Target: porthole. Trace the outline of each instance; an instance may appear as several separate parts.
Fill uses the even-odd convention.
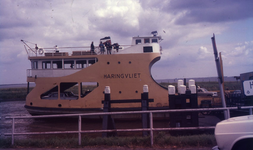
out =
[[[59,104],[58,103],[58,107],[61,107],[63,105]]]
[[[129,64],[131,64],[131,61],[129,61]]]
[[[119,91],[119,95],[120,94],[123,92]]]
[[[32,106],[33,104],[31,101],[30,105]]]
[[[138,93],[137,89],[135,92],[136,93]]]
[[[107,62],[108,66],[110,63],[111,62]]]
[[[118,64],[122,63],[120,62],[119,60]]]

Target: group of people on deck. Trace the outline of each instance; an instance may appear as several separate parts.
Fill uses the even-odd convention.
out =
[[[112,46],[110,41],[107,41],[103,44],[101,40],[99,46],[100,52],[102,54],[106,53],[105,52],[105,47],[107,51],[107,54],[111,54],[112,48],[113,46],[114,48],[114,50],[115,48],[118,53],[119,47],[118,43],[114,43]],[[96,53],[94,52],[95,48],[93,42],[91,44],[91,48],[90,46],[91,50],[91,54],[92,54]]]

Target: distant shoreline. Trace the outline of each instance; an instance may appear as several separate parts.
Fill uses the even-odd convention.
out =
[[[218,82],[218,77],[201,77],[197,78],[185,78],[186,79],[186,83],[187,82],[191,79],[195,80],[195,82]],[[162,82],[177,83],[178,80],[183,80],[184,78],[176,78],[174,79],[156,79],[156,82],[160,83]],[[224,77],[224,81],[227,82],[234,82],[238,81],[238,82],[241,80],[235,80],[237,79],[233,77],[235,76],[230,77],[226,77],[228,76]]]
[[[22,83],[18,84],[0,84],[0,88],[22,88],[27,87],[27,83]],[[34,83],[30,83],[29,86],[31,87],[35,87],[36,84]]]

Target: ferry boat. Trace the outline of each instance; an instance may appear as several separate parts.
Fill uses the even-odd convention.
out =
[[[150,109],[163,109],[169,106],[168,97],[168,91],[157,83],[153,78],[151,74],[151,66],[161,58],[161,50],[160,43],[163,39],[155,31],[149,36],[139,36],[133,37],[131,45],[124,45],[112,44],[110,37],[101,38],[99,42],[111,45],[111,50],[108,52],[102,52],[100,46],[95,46],[93,51],[90,46],[84,47],[60,47],[56,46],[52,48],[39,48],[36,43],[35,48],[31,48],[27,41],[21,40],[24,44],[31,64],[31,69],[27,69],[27,84],[29,90],[29,83],[33,81],[36,85],[29,93],[26,98],[26,102],[25,107],[29,113],[33,115],[54,114],[79,113],[98,112],[103,111],[104,90],[106,86],[110,86],[111,96],[111,100],[120,100],[125,101],[135,99],[141,99],[141,93],[143,93],[143,86],[147,84],[149,91],[149,98],[154,100],[148,104]],[[142,104],[138,103],[113,103],[110,110],[115,111],[140,110]],[[92,83],[93,90],[88,91],[85,87]]]

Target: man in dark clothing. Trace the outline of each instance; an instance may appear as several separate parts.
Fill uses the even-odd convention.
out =
[[[105,45],[106,43],[107,53],[107,54],[111,54],[112,47],[110,43],[111,42],[106,42]]]
[[[119,44],[118,43],[114,43],[113,46],[114,46],[114,50],[115,48],[118,53],[119,48]]]
[[[93,42],[93,40],[90,47],[91,48],[90,53],[91,51],[91,55],[94,54],[94,48],[95,50]]]

